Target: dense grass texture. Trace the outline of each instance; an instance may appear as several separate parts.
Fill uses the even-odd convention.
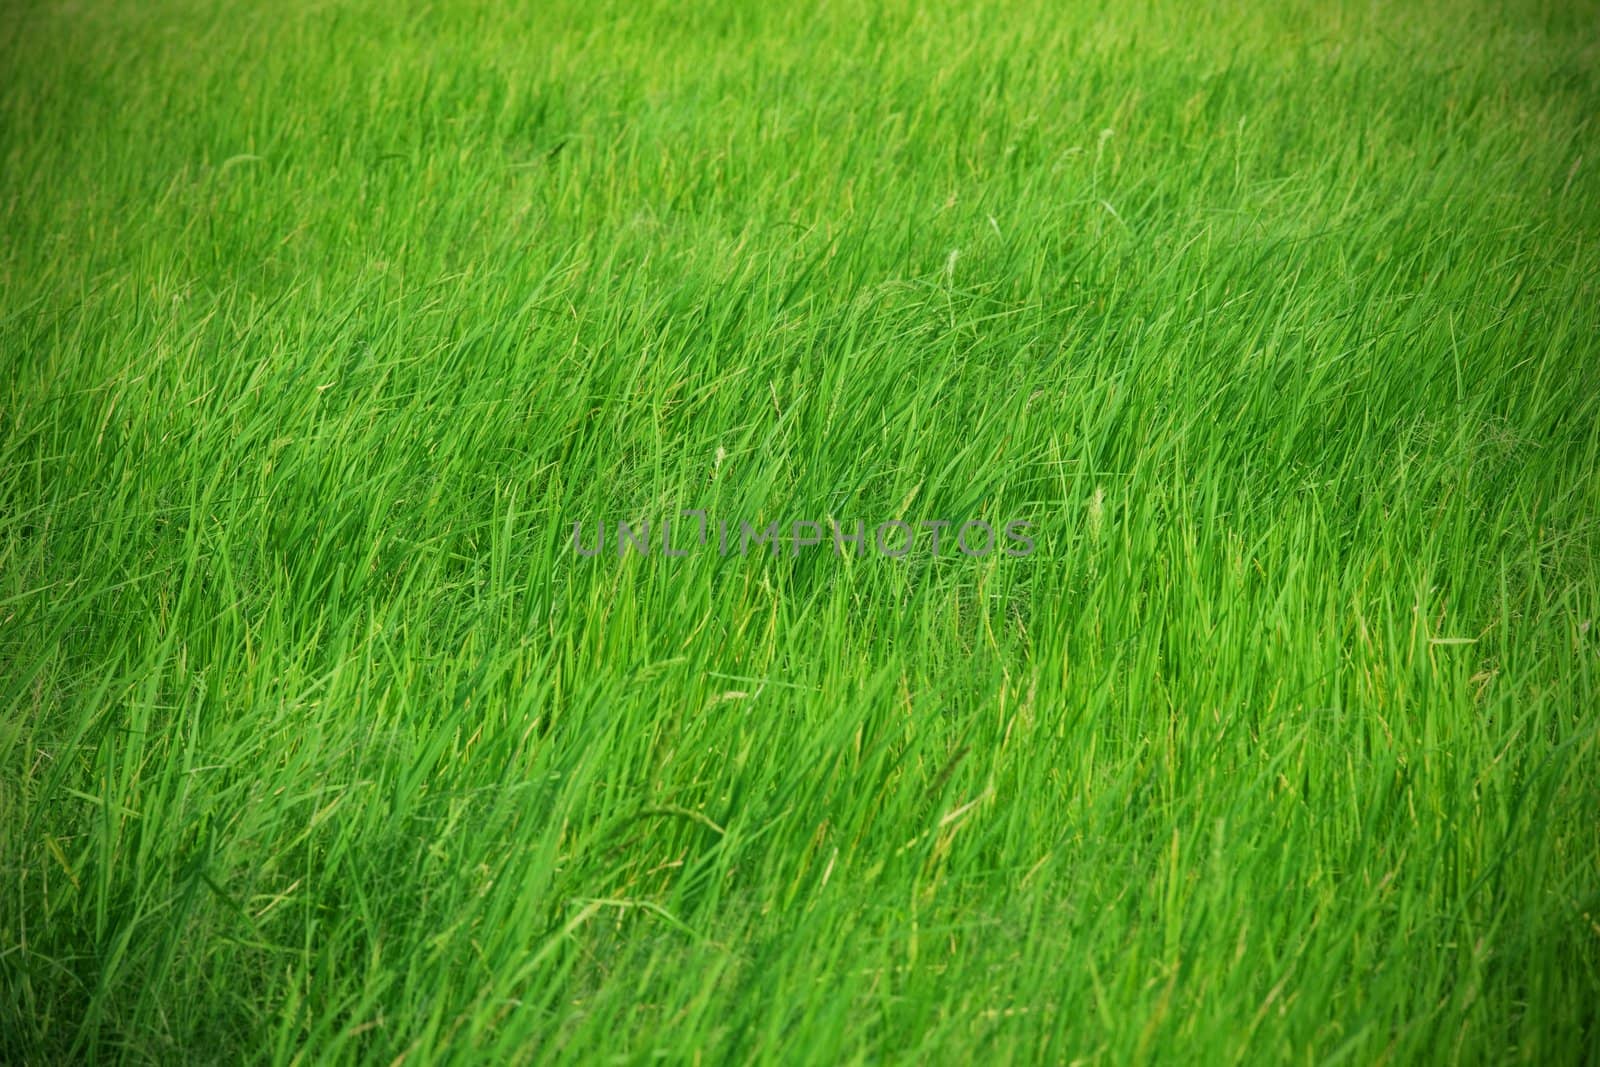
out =
[[[1282,4],[583,0],[4,2],[0,28],[0,1061],[15,1063],[1578,1063],[1600,1049],[1600,525],[1600,7],[1575,0],[1303,0]],[[691,507],[731,521],[1032,521],[1033,555],[805,551],[579,556],[572,524],[666,518]]]

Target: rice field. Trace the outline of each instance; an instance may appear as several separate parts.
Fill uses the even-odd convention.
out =
[[[1590,0],[1220,2],[591,0],[0,2],[0,1064],[1581,1064],[1600,1050],[1600,11]]]

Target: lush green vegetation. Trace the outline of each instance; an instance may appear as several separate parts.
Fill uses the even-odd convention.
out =
[[[20,3],[0,10],[0,1061],[359,1062],[1575,1062],[1600,1044],[1600,753],[1596,752],[1600,518],[1600,10],[1581,2],[1148,4],[480,2]],[[578,556],[571,525],[668,516],[689,507],[737,521],[1031,520],[1035,554]]]

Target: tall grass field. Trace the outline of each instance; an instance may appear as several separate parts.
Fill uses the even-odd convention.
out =
[[[1575,1064],[1600,1062],[1600,5],[1590,0],[809,0],[0,0],[0,1064],[925,1064]]]

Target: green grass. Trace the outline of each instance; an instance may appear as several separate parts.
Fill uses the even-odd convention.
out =
[[[644,2],[8,2],[0,31],[0,1061],[20,1063],[1232,1063],[1591,1062],[1600,1043],[1600,12],[1592,2],[1148,4]],[[736,521],[1032,520],[1034,555],[578,557],[571,524],[665,517],[684,507]]]

